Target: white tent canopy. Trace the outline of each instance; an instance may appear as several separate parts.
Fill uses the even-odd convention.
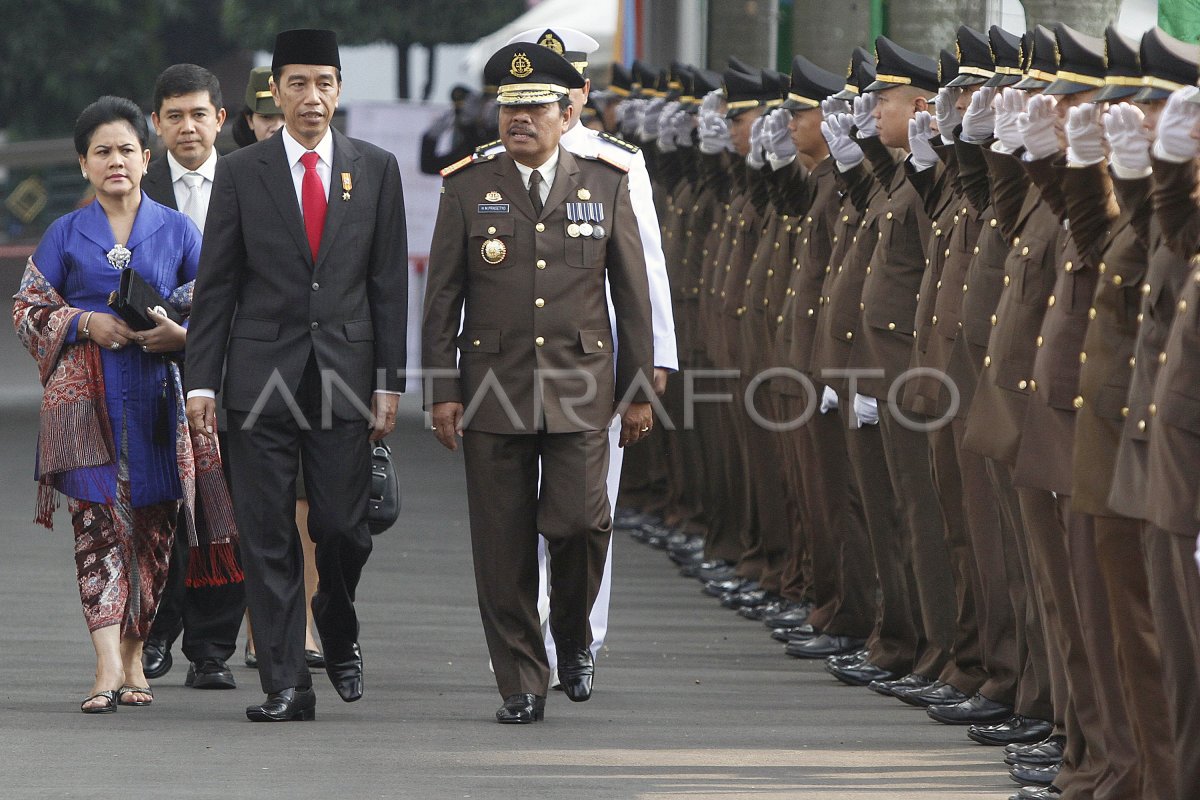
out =
[[[595,38],[600,45],[599,50],[589,58],[589,72],[596,74],[605,69],[613,60],[618,11],[618,0],[544,0],[538,5],[494,33],[477,40],[471,47],[463,61],[462,72],[478,85],[482,85],[482,71],[488,59],[513,36],[528,29],[550,27],[556,25],[575,28]]]

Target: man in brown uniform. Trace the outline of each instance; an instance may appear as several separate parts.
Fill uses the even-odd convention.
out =
[[[590,697],[593,671],[588,615],[598,589],[612,523],[606,492],[607,428],[615,409],[622,413],[621,445],[638,441],[651,429],[652,333],[648,281],[624,171],[602,161],[573,156],[558,144],[572,117],[567,92],[583,83],[572,64],[547,48],[516,44],[503,47],[488,62],[484,77],[500,87],[502,155],[471,160],[447,174],[434,237],[425,305],[423,366],[435,371],[428,400],[438,440],[453,451],[461,434],[465,452],[473,550],[481,615],[503,705],[495,716],[501,723],[531,723],[543,717],[549,671],[537,609],[537,534],[545,536],[551,556],[551,628],[558,646],[558,676],[569,699],[582,702]],[[606,277],[616,312],[617,354],[605,296]]]

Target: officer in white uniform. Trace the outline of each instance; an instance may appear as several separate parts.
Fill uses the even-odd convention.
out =
[[[665,388],[667,375],[679,368],[670,292],[658,220],[644,157],[638,148],[606,133],[601,133],[579,124],[579,116],[591,88],[590,78],[583,88],[570,90],[570,97],[575,109],[571,127],[561,138],[560,144],[571,153],[590,156],[616,163],[628,170],[630,195],[644,249],[653,315],[655,389],[660,395]],[[576,29],[558,26],[524,31],[511,38],[506,44],[521,42],[535,43],[555,51],[572,63],[586,78],[587,58],[600,47],[595,39]],[[590,616],[593,639],[592,652],[597,656],[605,640],[608,622],[611,581],[612,550],[611,541],[600,590]],[[540,542],[541,590],[539,603],[552,679],[556,676],[556,650],[548,624],[549,603],[545,543]],[[614,417],[614,424],[610,426],[610,454],[607,484],[610,506],[615,508],[624,452],[617,445],[620,429],[619,418]],[[479,148],[477,152],[489,154],[503,149],[498,142]],[[615,317],[611,297],[609,303],[610,323]],[[619,346],[614,327],[614,345]]]

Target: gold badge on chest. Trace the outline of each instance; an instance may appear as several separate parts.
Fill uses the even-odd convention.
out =
[[[577,196],[579,200],[583,201],[587,201],[591,199],[591,194],[589,190],[585,188],[581,188],[577,190]]]
[[[533,72],[532,63],[526,53],[519,52],[514,54],[510,67],[510,74],[514,77],[521,79],[528,78]]]
[[[488,239],[483,244],[481,248],[481,254],[483,258],[488,264],[495,265],[500,263],[506,258],[507,252],[507,247],[503,241],[499,239]]]
[[[502,197],[500,193],[496,191],[489,191],[485,196],[485,200],[490,203],[495,203],[501,201]]]

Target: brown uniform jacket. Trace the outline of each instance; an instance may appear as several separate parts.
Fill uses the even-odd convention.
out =
[[[429,263],[423,336],[423,368],[462,372],[460,377],[432,381],[431,402],[457,401],[467,405],[467,429],[493,433],[574,432],[607,428],[615,406],[637,380],[652,380],[653,342],[648,283],[641,241],[629,199],[626,173],[605,163],[576,156],[560,147],[556,176],[540,216],[536,214],[514,161],[506,153],[479,161],[445,178]],[[569,237],[567,204],[581,201],[580,194],[604,208],[604,237]],[[619,349],[616,354],[606,298],[606,278],[611,291]],[[497,262],[495,242],[500,242],[505,254]],[[591,400],[577,401],[592,388]]]

